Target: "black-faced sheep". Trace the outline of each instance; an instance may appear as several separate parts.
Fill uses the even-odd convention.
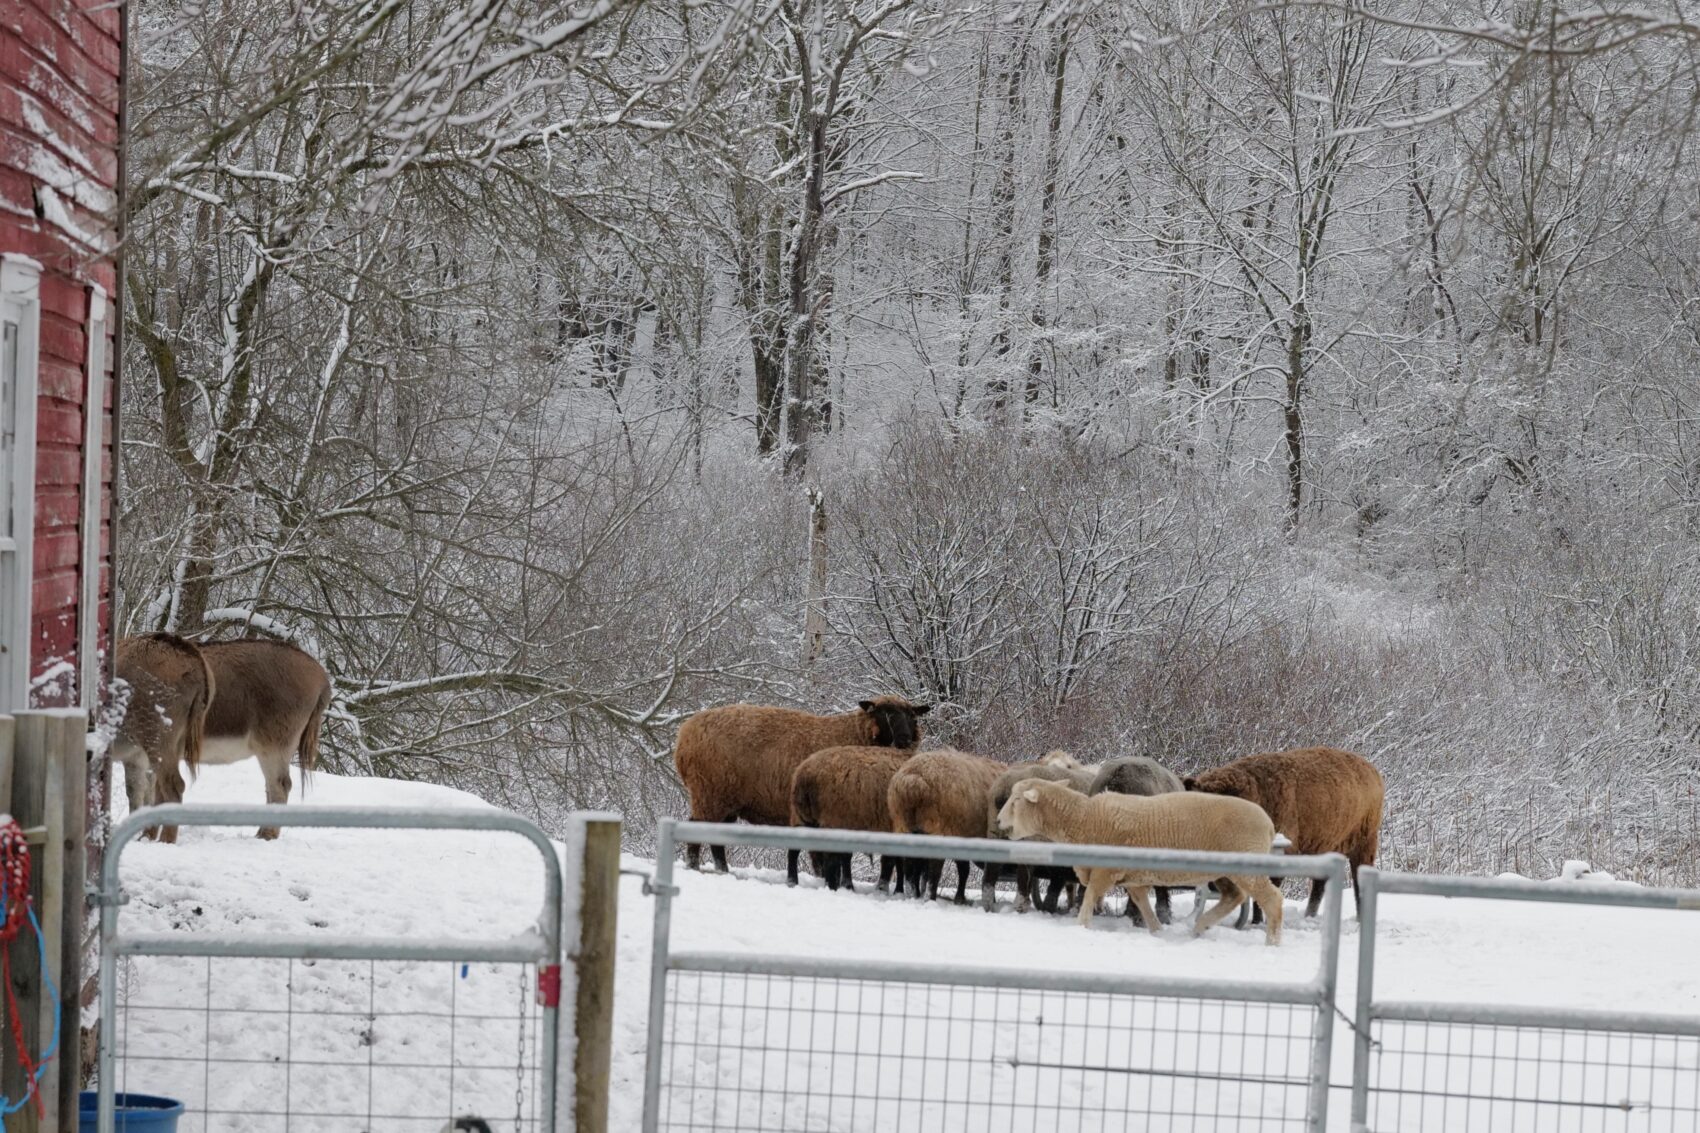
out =
[[[998,824],[1014,838],[1085,844],[1253,854],[1267,854],[1274,838],[1274,825],[1260,807],[1237,799],[1206,794],[1176,793],[1145,797],[1108,793],[1087,797],[1053,781],[1031,780],[1018,784],[998,818]],[[1216,880],[1214,873],[1195,874],[1171,870],[1134,870],[1096,867],[1079,869],[1087,888],[1080,912],[1081,925],[1089,925],[1098,902],[1111,887],[1121,884],[1139,907],[1152,933],[1161,931],[1145,891],[1152,885],[1194,885]],[[1248,895],[1268,907],[1267,944],[1279,943],[1282,914],[1279,892],[1267,877],[1234,874],[1221,900],[1196,920],[1194,935],[1203,933],[1242,904]]]
[[[1091,796],[1107,792],[1147,797],[1184,790],[1182,780],[1172,771],[1148,757],[1130,756],[1110,760],[1100,765],[1087,793]],[[1171,919],[1171,887],[1159,886],[1156,890],[1156,911],[1161,923],[1168,924]],[[1141,919],[1137,906],[1130,901],[1128,915],[1137,921]]]
[[[1247,756],[1183,781],[1188,790],[1238,798],[1257,804],[1269,815],[1277,830],[1292,842],[1289,852],[1301,854],[1342,853],[1348,860],[1355,893],[1359,866],[1373,864],[1377,853],[1385,789],[1379,772],[1363,757],[1341,749],[1318,747]],[[1314,916],[1324,895],[1325,880],[1314,879],[1305,916]]]
[[[992,787],[1006,765],[979,756],[948,749],[915,754],[892,778],[887,797],[892,831],[950,837],[983,838],[988,834],[987,800]],[[920,896],[923,878],[932,899],[936,899],[943,865],[941,860],[909,859],[905,874],[913,895]],[[969,862],[957,861],[958,886],[954,901],[965,905]]]
[[[892,827],[887,795],[892,777],[910,759],[910,752],[881,747],[843,746],[817,751],[799,763],[792,782],[792,824],[797,826],[888,833]],[[831,890],[853,889],[850,870],[852,855],[847,853],[813,854],[815,868]],[[882,890],[901,865],[901,860],[888,855],[881,864],[879,885]],[[798,853],[792,850],[788,862],[788,884],[797,884]]]
[[[988,798],[987,813],[987,835],[1001,839],[1004,835],[997,825],[997,815],[1006,803],[1015,784],[1030,777],[1063,783],[1083,793],[1091,786],[1095,773],[1064,752],[1050,752],[1037,763],[1019,764],[1006,769],[994,783]],[[1016,911],[1023,912],[1036,903],[1046,912],[1055,912],[1059,895],[1067,889],[1071,903],[1076,897],[1077,880],[1072,869],[1065,867],[1014,866],[1017,890]],[[983,868],[981,906],[989,911],[996,908],[996,886],[1007,866],[989,862]],[[1041,881],[1049,883],[1049,892],[1041,903],[1037,885]]]
[[[919,718],[932,706],[913,704],[899,696],[883,696],[861,702],[855,711],[823,716],[788,708],[741,704],[712,708],[694,714],[680,727],[673,759],[690,801],[689,817],[695,821],[722,823],[740,819],[758,825],[789,825],[792,781],[797,765],[816,751],[837,746],[874,746],[911,751],[920,740]],[[686,861],[690,869],[700,869],[700,844],[686,846]],[[724,846],[711,850],[720,872],[729,870]]]

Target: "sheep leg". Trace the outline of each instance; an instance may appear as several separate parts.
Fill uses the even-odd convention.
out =
[[[730,872],[727,857],[726,847],[722,845],[713,845],[711,850],[718,872],[725,874]]]
[[[1252,906],[1250,917],[1250,924],[1254,926],[1264,923],[1265,914],[1260,902]],[[1272,877],[1267,879],[1274,887],[1279,893],[1284,882],[1284,878],[1278,877]]]
[[[1016,888],[1017,892],[1016,911],[1021,914],[1029,911],[1033,904],[1032,892],[1035,886],[1034,870],[1029,866],[1021,865],[1016,867]]]
[[[927,862],[926,873],[926,892],[925,896],[927,900],[937,900],[944,864],[944,859],[932,859]]]
[[[1043,910],[1048,913],[1056,914],[1058,902],[1064,884],[1062,880],[1053,876],[1047,880],[1047,888]]]
[[[1125,888],[1128,898],[1126,913],[1127,917],[1138,927],[1148,927],[1139,904],[1134,898],[1134,888]]]
[[[1326,880],[1322,878],[1315,878],[1313,882],[1305,916],[1308,919],[1316,916],[1323,898]]]
[[[1142,921],[1152,935],[1160,934],[1161,926],[1151,906],[1148,888],[1144,886],[1125,886],[1131,908],[1137,907]]]
[[[959,905],[967,905],[966,890],[970,863],[965,861],[955,861],[958,877],[958,884],[956,893],[953,899],[953,903]]]
[[[787,885],[792,888],[799,884],[799,863],[801,851],[797,849],[789,849],[787,853]],[[694,863],[691,868],[696,868]]]
[[[903,881],[907,888],[912,899],[920,899],[924,891],[927,866],[926,859],[904,859],[902,869]]]
[[[1247,890],[1241,887],[1246,879],[1235,878],[1232,883],[1225,886],[1220,880],[1217,885],[1222,894],[1217,903],[1200,915],[1193,928],[1193,936],[1199,936],[1245,903],[1247,899]]]
[[[701,854],[702,846],[698,844],[686,844],[685,849],[685,859],[688,870],[701,871]]]
[[[987,862],[982,865],[982,878],[980,904],[985,911],[995,911],[997,907],[997,885],[1001,877],[1003,867],[1001,863],[993,862]]]
[[[1246,888],[1250,895],[1266,913],[1266,945],[1279,945],[1284,911],[1281,891],[1270,879],[1256,878],[1236,878],[1237,882]]]
[[[853,866],[854,854],[845,853],[839,858],[841,887],[847,892],[855,893],[853,878]]]
[[[1170,887],[1156,887],[1156,913],[1160,922],[1165,925],[1172,923],[1171,896]]]
[[[1089,873],[1087,888],[1078,920],[1082,927],[1088,927],[1104,895],[1115,882],[1116,876],[1113,870],[1105,869],[1091,869]]]

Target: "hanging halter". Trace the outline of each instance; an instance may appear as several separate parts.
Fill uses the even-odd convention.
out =
[[[0,814],[0,976],[4,981],[12,1038],[19,1066],[25,1071],[26,1089],[24,1096],[15,1101],[0,1095],[0,1115],[9,1115],[21,1109],[33,1099],[39,1116],[45,1117],[45,1106],[39,1091],[40,1079],[58,1048],[61,1022],[61,1004],[58,990],[50,979],[44,936],[30,898],[30,856],[26,836],[14,818]],[[30,1057],[11,973],[11,945],[21,934],[26,923],[33,929],[39,954],[42,985],[49,993],[53,1007],[53,1027],[48,1045],[37,1060]]]

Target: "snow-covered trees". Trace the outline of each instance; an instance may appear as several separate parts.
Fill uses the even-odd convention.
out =
[[[1462,800],[1482,766],[1507,770],[1520,803],[1625,789],[1623,751],[1654,749],[1643,770],[1663,793],[1700,760],[1690,589],[1700,527],[1700,274],[1695,273],[1694,24],[1678,14],[1520,4],[1487,22],[1449,2],[1123,5],[1033,0],[962,9],[920,0],[777,0],[755,4],[313,0],[302,6],[140,7],[128,274],[124,591],[130,627],[285,633],[319,651],[338,680],[332,755],[392,772],[466,778],[539,809],[569,801],[671,806],[665,751],[678,712],[741,695],[824,701],[877,681],[942,700],[941,722],[969,744],[1143,746],[1188,761],[1286,742],[1357,742]],[[1510,843],[1500,814],[1477,839],[1488,858]]]

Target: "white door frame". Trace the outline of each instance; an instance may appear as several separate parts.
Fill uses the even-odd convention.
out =
[[[14,253],[0,254],[0,323],[15,327],[15,353],[0,339],[0,372],[0,384],[11,385],[4,393],[12,399],[9,449],[0,451],[11,498],[0,500],[0,650],[0,711],[14,711],[29,707],[30,651],[33,629],[33,544],[41,266],[34,259]],[[5,433],[5,422],[0,420],[0,433]]]
[[[97,283],[89,288],[88,303],[84,420],[81,533],[79,567],[78,695],[80,705],[92,712],[98,708],[102,669],[98,657],[100,621],[101,533],[104,498],[102,484],[106,381],[107,341],[111,308],[105,290]]]

